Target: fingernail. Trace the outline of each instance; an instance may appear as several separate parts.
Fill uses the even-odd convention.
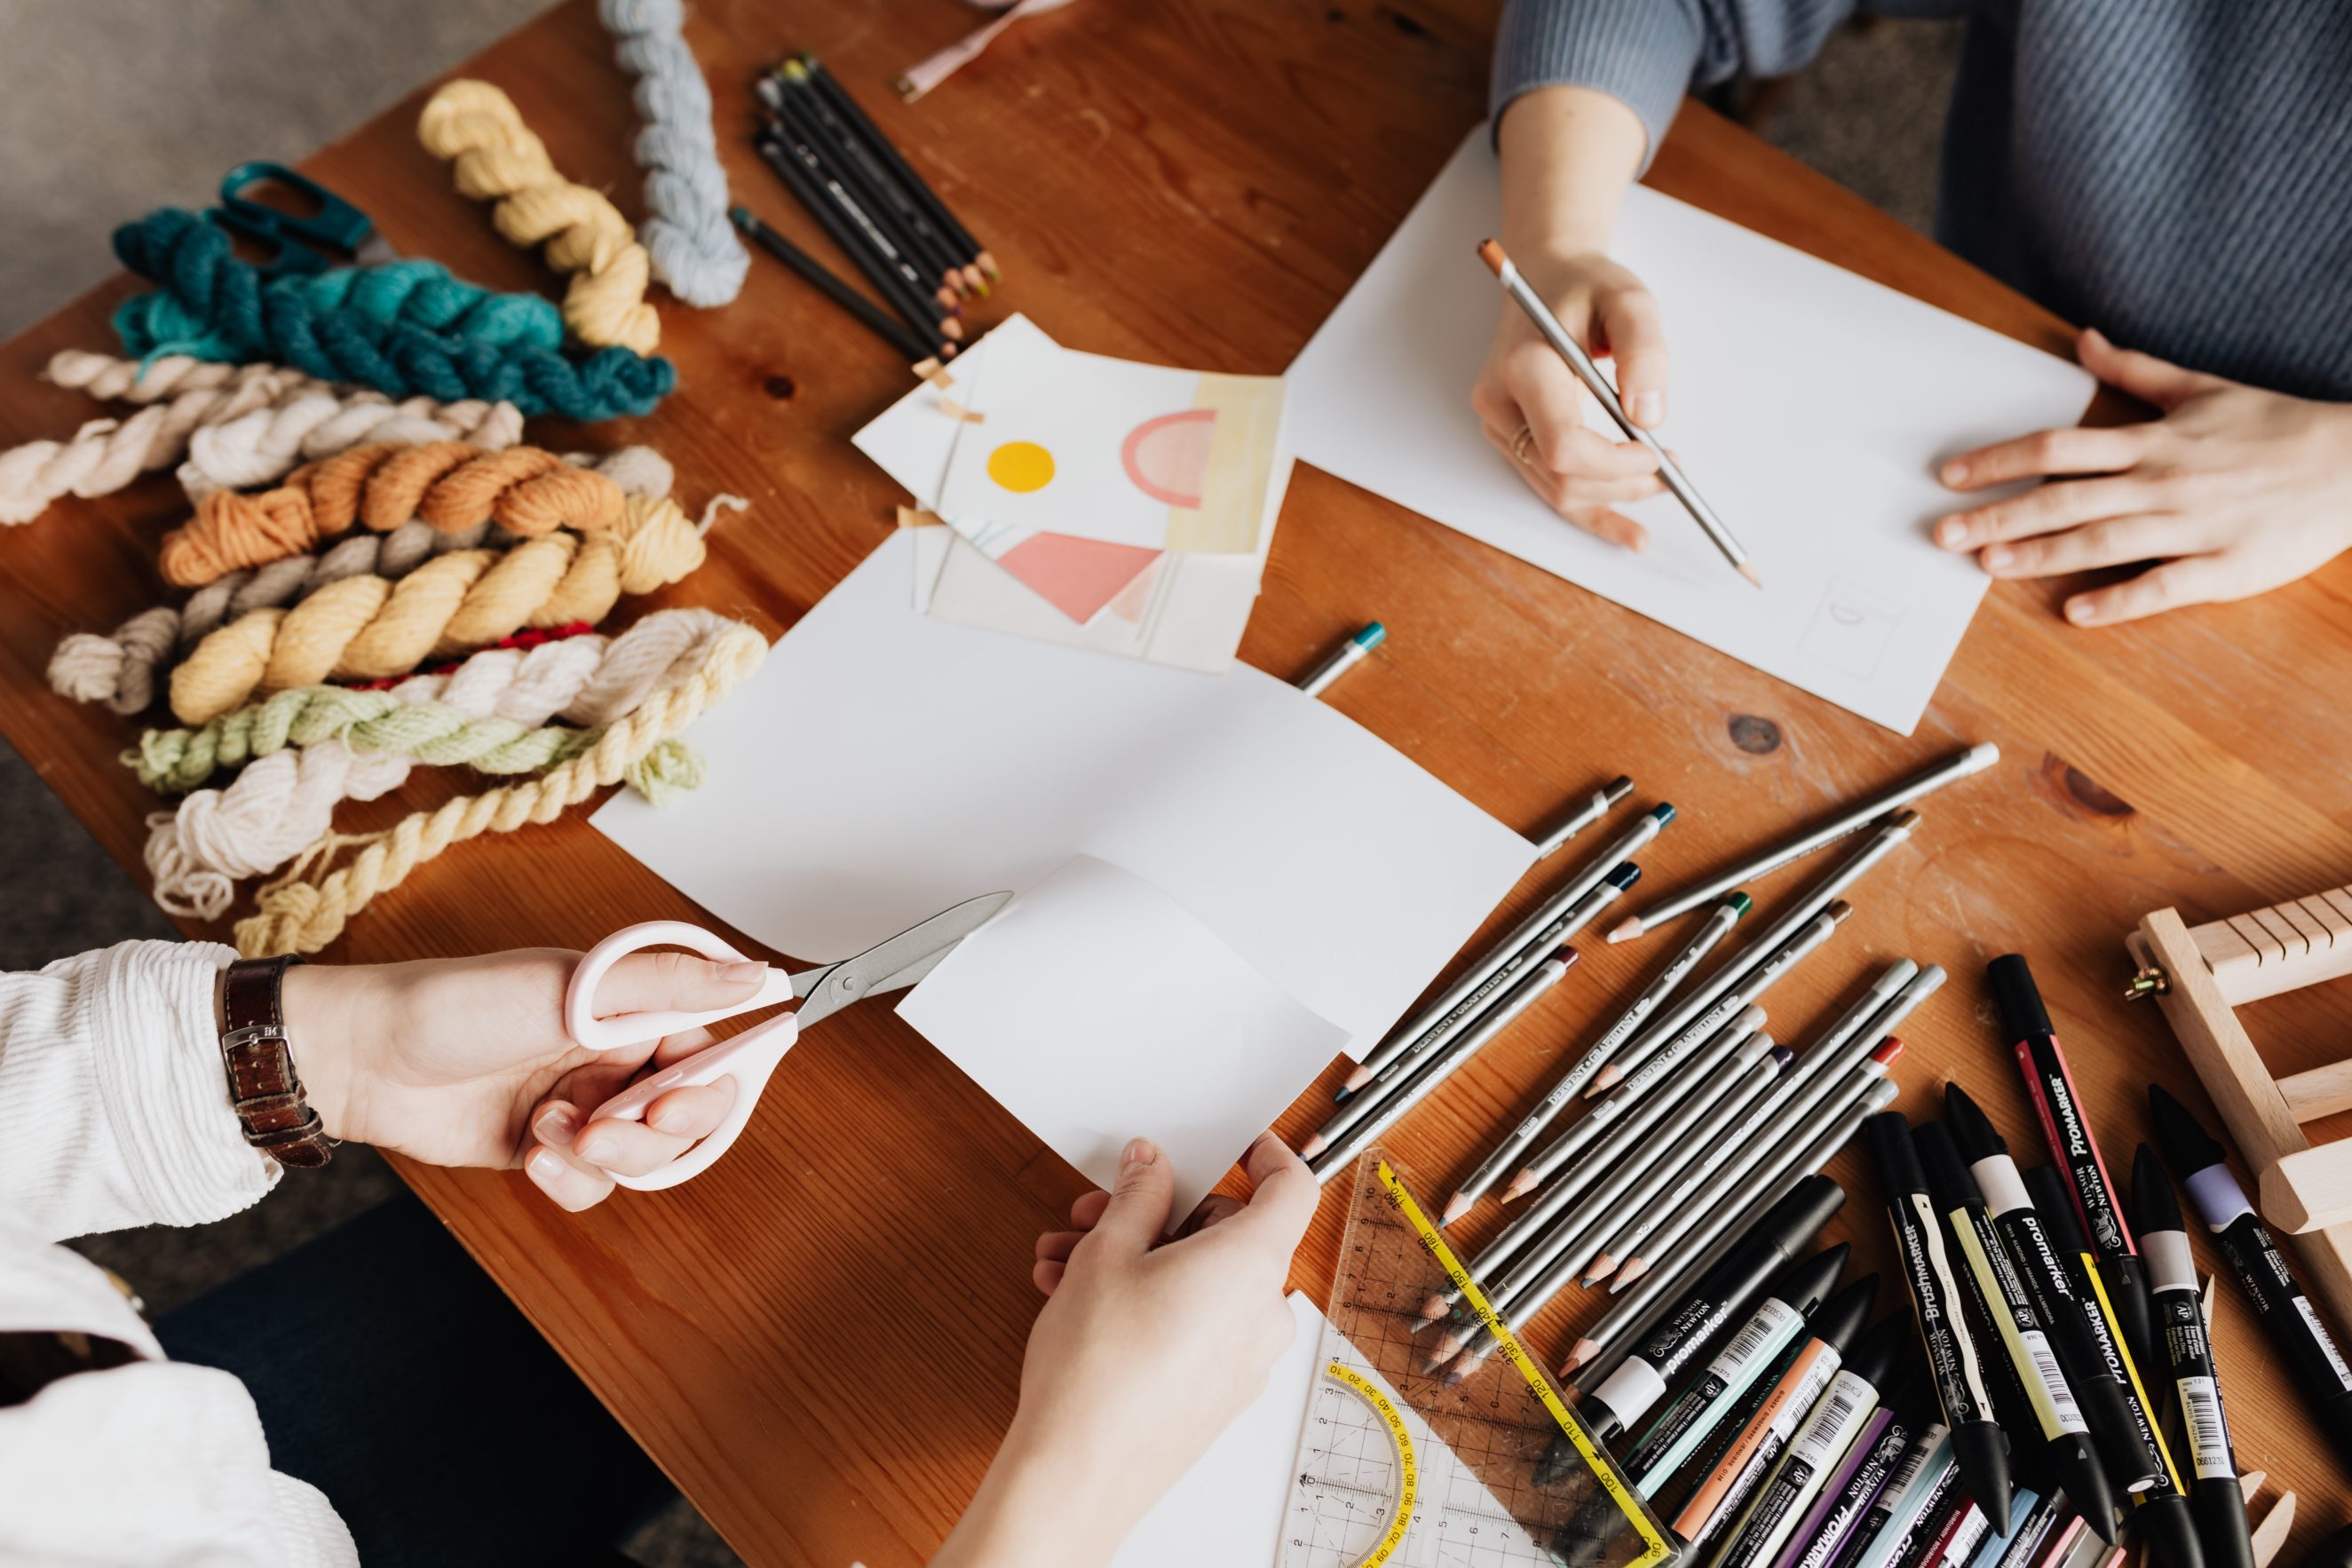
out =
[[[669,1131],[686,1120],[686,1112],[680,1108],[666,1101],[649,1111],[646,1118],[647,1124],[657,1131]]]
[[[1633,416],[1637,424],[1646,426],[1652,426],[1663,422],[1664,411],[1664,398],[1662,393],[1652,391],[1638,394],[1633,400]]]
[[[558,1105],[548,1108],[539,1120],[537,1130],[541,1139],[551,1143],[569,1143],[578,1129],[578,1121],[569,1106]]]
[[[1956,459],[1946,463],[1941,471],[1942,480],[1948,486],[1957,486],[1966,481],[1969,470],[1965,463]]]
[[[1988,571],[2000,571],[2011,565],[2014,560],[2014,552],[2005,545],[1995,544],[1988,547],[1982,553],[1982,563]]]
[[[563,1163],[560,1157],[550,1151],[543,1148],[534,1151],[527,1163],[528,1174],[543,1186],[551,1187],[562,1173]]]
[[[1121,1173],[1150,1166],[1159,1159],[1159,1151],[1150,1140],[1137,1137],[1125,1147],[1121,1161]]]
[[[599,1163],[618,1156],[618,1148],[609,1135],[597,1135],[583,1142],[576,1151],[582,1158]]]
[[[1967,524],[1958,518],[1947,518],[1937,524],[1935,531],[1937,542],[1946,549],[1958,549],[1966,544],[1969,531]]]
[[[2074,624],[2089,624],[2097,618],[2097,606],[2094,601],[2086,597],[2077,597],[2067,602],[2064,607],[2065,616]]]
[[[727,963],[720,969],[719,978],[730,983],[750,983],[763,980],[768,965],[763,961],[739,961]]]

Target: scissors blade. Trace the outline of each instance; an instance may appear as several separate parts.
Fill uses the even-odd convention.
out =
[[[798,1014],[803,1028],[867,995],[905,988],[926,977],[957,944],[993,916],[1013,895],[1002,890],[961,902],[864,952],[822,971]]]

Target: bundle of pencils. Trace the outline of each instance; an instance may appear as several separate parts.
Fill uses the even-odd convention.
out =
[[[986,294],[1001,273],[995,262],[815,58],[803,53],[767,71],[755,85],[765,115],[754,142],[761,157],[896,313],[896,321],[742,207],[735,209],[734,221],[750,237],[915,359],[952,358],[964,338],[963,300]]]

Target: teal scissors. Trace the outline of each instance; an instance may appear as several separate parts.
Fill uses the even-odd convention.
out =
[[[318,273],[331,267],[393,260],[397,257],[364,213],[327,188],[278,163],[256,161],[238,164],[225,176],[220,188],[220,205],[205,215],[215,224],[263,248],[268,259],[256,263],[267,277]],[[253,199],[248,193],[262,185],[282,186],[309,208],[300,214]]]
[[[730,1075],[736,1081],[736,1100],[723,1122],[682,1158],[646,1176],[615,1175],[618,1184],[637,1190],[660,1190],[695,1177],[723,1155],[747,1123],[767,1082],[802,1029],[859,1000],[911,986],[928,975],[962,940],[986,923],[1013,895],[1002,891],[965,900],[848,959],[796,973],[772,968],[759,992],[737,1005],[703,1012],[649,1011],[600,1018],[593,1008],[597,984],[616,961],[629,953],[653,947],[682,946],[712,960],[738,961],[747,956],[718,936],[688,921],[660,921],[636,924],[607,936],[581,958],[569,981],[564,1007],[566,1031],[579,1046],[602,1051],[638,1044],[800,998],[801,1005],[662,1068],[595,1108],[586,1120],[642,1120],[653,1101],[675,1088],[704,1085]]]

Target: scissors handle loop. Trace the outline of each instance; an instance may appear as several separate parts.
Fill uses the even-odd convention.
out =
[[[687,921],[658,920],[625,928],[598,942],[577,963],[568,986],[564,1005],[565,1030],[576,1043],[588,1049],[609,1050],[646,1042],[793,999],[793,979],[781,966],[771,965],[766,982],[751,998],[736,1005],[698,1012],[667,1010],[632,1012],[602,1018],[594,1011],[595,994],[604,977],[621,958],[636,952],[662,946],[683,947],[716,962],[744,961],[749,956],[705,929]]]
[[[225,228],[275,251],[261,268],[265,274],[315,273],[354,257],[375,232],[369,216],[323,186],[281,164],[255,160],[237,165],[225,176],[220,190],[220,205],[210,216]],[[312,212],[296,214],[248,198],[244,193],[263,184],[283,186],[316,207]]]
[[[659,1191],[694,1178],[722,1156],[746,1126],[772,1074],[798,1037],[797,1015],[787,1014],[761,1024],[648,1076],[595,1109],[587,1119],[591,1121],[613,1117],[642,1121],[654,1100],[675,1089],[709,1084],[725,1076],[735,1079],[735,1100],[727,1116],[715,1130],[682,1157],[646,1175],[614,1174],[617,1184],[637,1191]]]

